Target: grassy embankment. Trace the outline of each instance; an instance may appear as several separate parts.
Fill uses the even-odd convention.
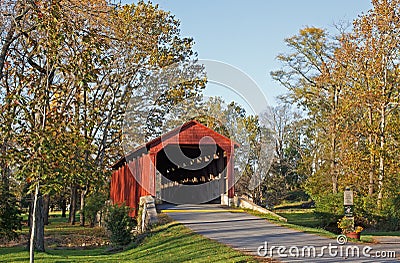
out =
[[[66,223],[64,218],[57,215],[51,219],[51,224],[46,226],[45,235],[47,248],[45,253],[36,253],[35,258],[36,262],[147,262],[181,262],[185,261],[198,262],[257,262],[255,258],[236,251],[229,247],[208,239],[193,232],[179,223],[169,221],[164,219],[164,223],[157,226],[148,234],[140,237],[137,241],[120,251],[116,252],[111,252],[108,242],[107,236],[104,230],[100,228],[92,228],[76,226],[72,226]],[[16,245],[12,247],[0,247],[0,262],[29,262],[29,254],[25,247],[25,243]],[[21,234],[26,235],[28,230],[25,226]]]
[[[320,227],[321,223],[321,219],[315,214],[313,208],[302,208],[303,204],[308,202],[301,201],[297,202],[284,203],[280,205],[274,207],[274,212],[283,217],[287,218],[287,222],[280,221],[273,217],[269,215],[263,214],[249,210],[245,211],[249,213],[259,217],[264,218],[274,223],[290,228],[304,232],[309,233],[315,234],[326,237],[331,238],[336,238],[337,234],[328,231]],[[367,230],[361,233],[361,242],[374,242],[374,236],[400,236],[400,231],[382,232],[384,231],[371,231]]]
[[[316,234],[327,237],[332,238],[336,238],[337,235],[316,226],[318,225],[318,219],[315,217],[314,212],[309,209],[303,209],[302,211],[298,210],[297,211],[282,209],[281,208],[278,210],[274,210],[274,212],[281,216],[286,218],[287,222],[280,221],[275,217],[267,214],[263,214],[259,212],[251,210],[245,209],[246,212],[261,218],[264,218],[273,223],[286,227],[308,233]]]

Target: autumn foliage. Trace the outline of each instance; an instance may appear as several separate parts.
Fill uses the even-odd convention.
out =
[[[289,89],[289,93],[282,99],[290,103],[295,102],[304,110],[302,123],[306,123],[303,144],[309,150],[308,155],[303,156],[299,166],[299,172],[308,175],[304,187],[326,212],[340,214],[342,208],[332,203],[325,205],[323,200],[336,200],[345,187],[349,186],[356,192],[356,215],[367,224],[375,225],[380,221],[391,221],[391,228],[400,229],[400,218],[398,214],[393,214],[392,210],[399,205],[398,198],[400,191],[399,141],[400,137],[400,113],[399,109],[400,97],[400,52],[400,0],[372,0],[373,9],[355,19],[350,27],[338,26],[339,34],[331,37],[326,30],[313,27],[302,28],[298,35],[288,38],[286,42],[292,53],[279,55],[278,60],[282,61],[282,69],[271,73],[274,78]]]

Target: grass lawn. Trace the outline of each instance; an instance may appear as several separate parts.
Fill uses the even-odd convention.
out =
[[[326,230],[319,227],[321,224],[320,219],[314,214],[314,209],[310,208],[306,209],[301,208],[302,202],[292,203],[285,204],[278,206],[275,212],[284,217],[288,219],[287,223],[283,223],[279,222],[280,225],[308,233],[315,234],[330,238],[336,238],[337,234],[331,232]],[[369,243],[373,242],[373,238],[369,235],[362,233],[360,241]],[[352,240],[353,242],[357,242],[356,240]]]
[[[395,236],[399,237],[400,235],[400,231],[386,231],[388,232],[382,231],[371,231],[367,230],[363,232],[362,233],[369,236]]]
[[[331,232],[323,229],[319,227],[321,224],[320,219],[314,214],[314,209],[310,208],[305,209],[301,207],[304,202],[297,202],[295,203],[286,203],[276,206],[274,212],[287,219],[286,223],[278,220],[268,215],[263,214],[250,210],[245,211],[249,213],[259,217],[264,218],[270,221],[279,225],[301,231],[303,232],[315,234],[330,238],[336,238],[337,234]],[[365,230],[367,231],[362,232],[360,241],[369,243],[374,241],[374,236],[400,236],[400,231],[396,231],[382,232],[383,231],[376,232]],[[351,241],[356,242],[356,239]]]
[[[260,213],[255,211],[249,210],[250,211],[246,211],[251,214],[270,221],[270,222],[286,227],[308,233],[316,234],[330,238],[336,238],[337,235],[321,228],[314,227],[313,228],[311,223],[313,219],[309,219],[309,222],[305,224],[301,223],[302,218],[309,218],[312,216],[310,215],[303,215],[300,213],[291,214],[287,213],[280,213],[278,214],[288,219],[288,221],[284,222],[277,220],[270,216],[269,215]],[[295,224],[297,223],[301,222],[300,223],[302,224]]]
[[[301,206],[310,202],[308,201],[303,201],[289,202],[283,201],[283,203],[278,205],[276,205],[274,206],[274,210],[278,210],[283,209],[283,210],[292,209],[297,209],[303,207]]]
[[[315,216],[313,209],[299,209],[295,210],[277,211],[278,214],[283,217],[287,218],[288,222],[288,223],[306,227],[314,227],[320,224],[320,220]]]
[[[287,219],[287,222],[283,222],[272,216],[267,214],[263,214],[252,210],[246,210],[247,213],[266,219],[273,223],[277,224],[281,226],[286,227],[307,233],[315,234],[326,237],[331,238],[335,238],[338,236],[333,233],[319,227],[320,223],[319,219],[314,213],[314,209],[310,208],[301,208],[302,204],[308,203],[304,201],[292,203],[285,203],[275,207],[274,212],[283,217]]]
[[[75,247],[71,248],[54,246],[48,247],[45,253],[35,253],[35,259],[38,262],[147,262],[181,262],[185,261],[198,262],[258,262],[254,257],[245,255],[229,247],[208,239],[193,232],[179,223],[173,222],[168,222],[154,228],[148,235],[142,238],[140,242],[136,242],[119,252],[115,253],[108,252],[108,246],[86,247]],[[104,233],[98,229],[75,226],[71,226],[61,221],[61,219],[57,219],[51,223],[46,231],[46,238],[71,238],[70,242],[77,242],[70,236],[78,236],[93,235],[100,240],[105,239]],[[22,246],[4,247],[0,248],[0,262],[29,262],[29,252]]]

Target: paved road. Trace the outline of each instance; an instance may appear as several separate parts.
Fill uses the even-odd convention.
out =
[[[317,235],[308,234],[276,225],[265,220],[245,213],[236,213],[225,210],[217,205],[206,204],[208,205],[162,205],[157,208],[166,211],[167,214],[175,220],[182,223],[190,228],[194,231],[209,238],[228,245],[236,249],[256,255],[258,250],[262,254],[266,253],[269,258],[272,250],[272,258],[276,259],[282,262],[315,262],[319,263],[332,262],[400,262],[400,244],[396,243],[374,244],[359,244],[358,246],[360,257],[353,256],[352,250],[356,249],[353,244],[348,243],[344,246],[340,246],[335,239],[324,238]],[[386,253],[386,251],[396,251],[396,258],[388,258],[384,259],[374,257],[376,252]],[[365,252],[372,256],[370,258],[363,256],[363,249],[369,250],[366,246],[370,246],[371,250]],[[281,252],[284,257],[278,255],[278,246],[283,246],[287,249]],[[313,255],[313,248],[315,248],[315,258]],[[294,255],[298,254],[298,257],[290,256],[290,254]],[[336,256],[330,256],[330,251],[332,255],[337,254]],[[345,256],[348,249],[348,257]],[[356,250],[353,251],[357,255]]]

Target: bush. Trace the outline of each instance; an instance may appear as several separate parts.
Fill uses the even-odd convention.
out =
[[[314,199],[316,204],[316,210],[317,212],[328,213],[338,215],[342,215],[343,213],[343,193],[338,193],[336,194],[327,194],[320,196],[318,196]]]
[[[132,210],[124,204],[120,205],[112,205],[108,206],[107,213],[105,220],[106,226],[110,233],[110,240],[113,245],[117,246],[121,246],[129,244],[132,240],[132,236],[131,232],[136,225],[136,220],[127,214]]]
[[[384,208],[382,212],[383,216],[383,220],[379,220],[377,227],[382,230],[389,231],[399,231],[400,229],[400,209],[399,211],[400,203],[400,196],[387,200],[384,204]]]
[[[93,227],[96,221],[96,217],[98,212],[102,210],[105,206],[105,203],[107,199],[107,195],[101,192],[96,192],[92,194],[87,198],[84,210],[85,215],[86,215],[91,227]]]
[[[340,219],[339,218],[337,225],[338,223],[338,228],[340,228],[343,234],[349,233],[354,231],[354,220],[349,218],[345,216]]]
[[[319,196],[315,197],[315,213],[316,217],[320,219],[321,225],[319,226],[331,232],[336,233],[341,233],[337,226],[338,220],[342,217],[343,213],[343,193],[338,193],[336,194],[327,194],[323,196]]]
[[[376,227],[377,222],[381,220],[381,216],[379,215],[376,203],[376,197],[366,196],[356,196],[354,199],[354,203],[355,223],[358,225],[360,225],[367,228],[372,228]]]

